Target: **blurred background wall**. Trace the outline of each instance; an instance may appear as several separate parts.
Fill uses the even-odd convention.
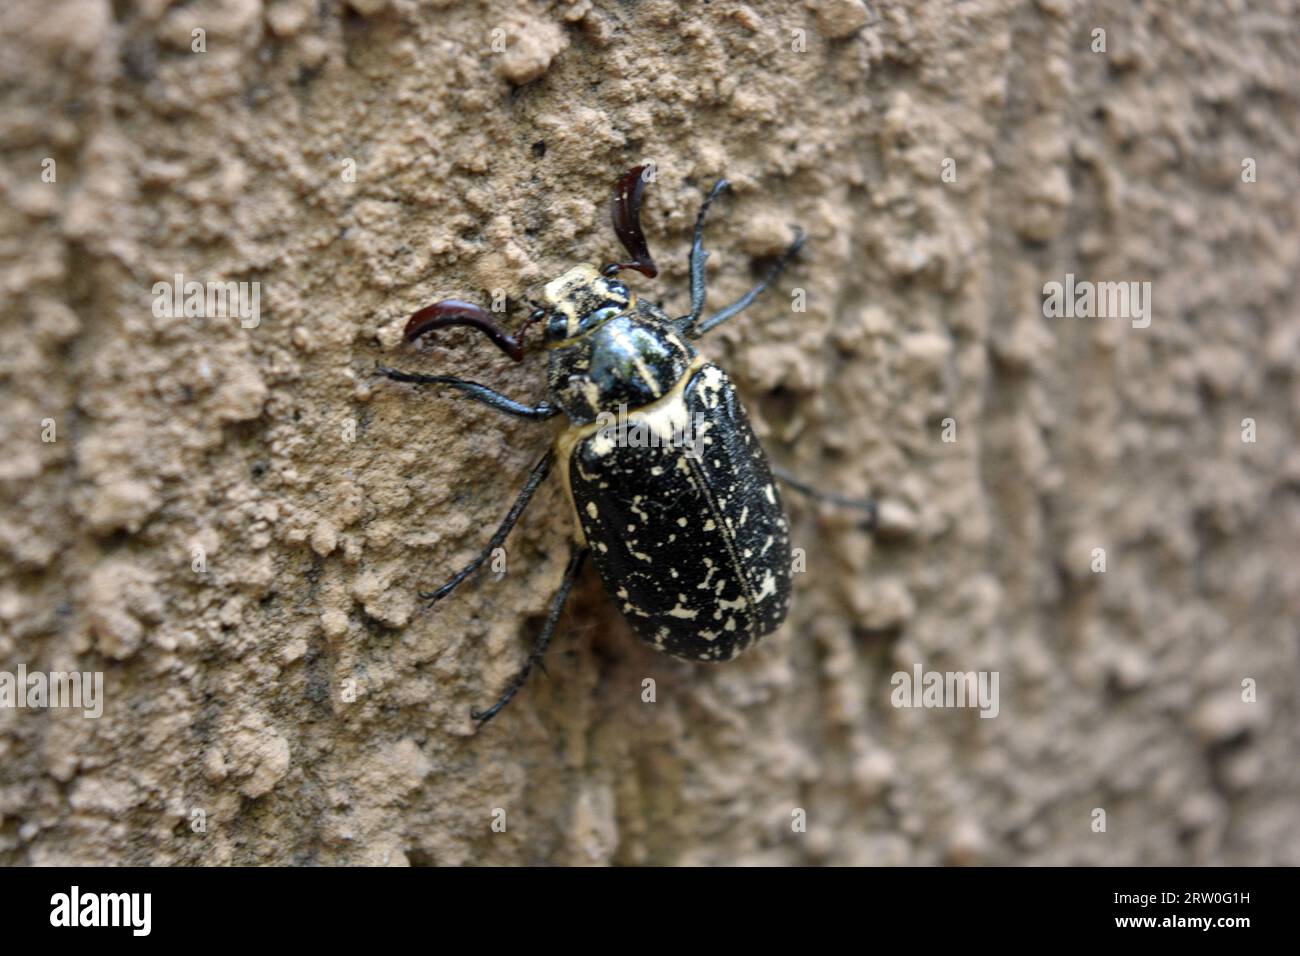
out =
[[[1300,37],[1291,0],[1130,3],[1126,0],[813,0],[562,2],[19,0],[0,25],[0,671],[101,673],[103,711],[0,707],[0,863],[54,863],[1300,863],[1299,612]],[[713,303],[730,301],[756,280],[799,223],[810,241],[779,287],[703,346],[734,375],[771,457],[829,490],[880,497],[884,527],[873,538],[848,515],[786,496],[805,563],[788,625],[734,664],[704,668],[665,658],[635,640],[589,568],[546,666],[509,709],[476,735],[468,710],[492,702],[522,662],[564,565],[571,518],[555,481],[511,536],[504,574],[485,574],[430,613],[415,598],[484,545],[553,430],[375,378],[376,362],[486,381],[523,400],[541,398],[543,358],[513,365],[469,331],[448,331],[422,352],[400,343],[405,316],[440,297],[521,296],[574,264],[618,255],[604,203],[619,172],[654,162],[644,221],[663,274],[631,284],[678,314],[687,310],[686,253],[697,204],[720,175],[736,183],[708,226]],[[997,673],[998,711],[895,707],[898,679],[916,671]],[[1149,283],[1144,316],[1044,317],[1050,282]],[[162,287],[243,282],[245,313],[169,316]]]

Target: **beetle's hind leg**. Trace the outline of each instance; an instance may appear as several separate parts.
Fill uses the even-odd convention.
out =
[[[529,503],[534,493],[548,474],[554,459],[553,449],[549,451],[538,461],[505,518],[485,548],[467,565],[459,571],[447,582],[433,592],[420,592],[418,597],[428,601],[431,606],[454,591],[467,577],[473,573],[502,545]]]
[[[416,384],[442,384],[454,387],[473,400],[511,416],[533,420],[546,420],[560,413],[559,409],[544,401],[532,406],[514,400],[479,383],[443,375],[428,375],[404,372],[379,365],[376,369],[389,379],[400,382]]]
[[[687,335],[693,339],[699,338],[745,309],[775,282],[791,259],[797,254],[804,244],[806,237],[802,230],[796,227],[796,237],[761,281],[746,294],[733,303],[697,325],[693,324],[683,327]]]
[[[557,629],[566,602],[590,549],[585,547],[574,547],[559,588],[552,599],[546,621],[524,666],[513,680],[510,686],[497,702],[485,711],[471,710],[471,718],[477,721],[480,727],[499,713],[513,698],[526,682],[535,666],[540,666]]]
[[[868,530],[875,530],[878,518],[878,507],[875,499],[859,499],[820,490],[802,481],[785,469],[773,464],[768,465],[774,476],[796,491],[815,500],[823,501],[836,506],[862,511],[867,515],[865,526]]]

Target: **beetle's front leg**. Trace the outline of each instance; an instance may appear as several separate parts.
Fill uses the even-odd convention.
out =
[[[691,294],[691,313],[677,320],[678,327],[688,334],[691,328],[701,315],[706,301],[707,291],[705,266],[709,254],[703,247],[703,234],[705,218],[713,200],[731,185],[726,179],[720,179],[714,186],[704,201],[697,215],[694,232],[694,237],[689,259]]]
[[[377,367],[379,372],[394,381],[417,384],[443,384],[452,386],[474,400],[509,415],[532,420],[546,420],[560,413],[560,409],[544,401],[532,406],[514,400],[482,384],[449,376],[409,373],[381,366]]]
[[[484,711],[471,710],[471,717],[481,726],[491,719],[507,705],[527,680],[534,666],[540,666],[551,641],[557,629],[565,604],[590,549],[586,547],[573,547],[560,587],[552,599],[546,621],[523,668],[516,676],[507,690],[493,706]]]
[[[431,606],[454,591],[467,577],[473,573],[502,545],[527,506],[536,490],[547,476],[554,460],[554,450],[549,450],[535,466],[507,515],[482,552],[443,585],[433,592],[419,592],[419,598],[429,601]]]
[[[797,254],[804,244],[806,238],[802,230],[796,227],[796,237],[761,281],[747,293],[735,302],[726,307],[697,326],[693,323],[686,328],[686,333],[691,339],[699,338],[745,309],[775,282],[791,259]]]

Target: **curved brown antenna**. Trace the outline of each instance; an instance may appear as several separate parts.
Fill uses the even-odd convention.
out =
[[[646,166],[640,165],[631,169],[620,178],[616,184],[611,203],[611,216],[613,227],[620,241],[633,258],[631,262],[610,264],[606,270],[633,269],[650,278],[658,276],[658,270],[649,252],[640,221],[640,211],[647,183],[643,176]]]
[[[496,323],[491,314],[479,306],[459,300],[448,299],[418,310],[408,319],[403,336],[407,342],[412,342],[426,333],[437,329],[454,326],[464,326],[474,328],[484,333],[495,345],[515,362],[521,362],[524,356],[521,342],[507,333]]]

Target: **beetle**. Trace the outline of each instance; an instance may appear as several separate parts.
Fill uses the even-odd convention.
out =
[[[801,229],[757,286],[730,305],[705,319],[706,285],[703,228],[710,205],[731,184],[721,178],[706,196],[697,215],[689,258],[691,311],[671,319],[661,307],[638,297],[618,276],[631,269],[651,279],[659,274],[639,223],[648,167],[636,165],[617,181],[611,203],[611,223],[632,260],[602,267],[581,263],[547,284],[518,333],[510,336],[481,306],[452,298],[418,310],[407,321],[403,337],[410,343],[437,329],[461,325],[479,330],[515,362],[522,361],[527,329],[541,322],[548,361],[546,399],[534,405],[518,402],[484,385],[450,376],[415,374],[380,366],[380,373],[397,382],[442,385],[508,415],[539,422],[565,415],[567,423],[535,466],[500,526],[482,552],[435,591],[419,595],[433,605],[449,595],[502,545],[545,478],[557,465],[575,521],[575,538],[563,577],[526,663],[494,706],[470,714],[482,726],[509,703],[544,657],[578,574],[589,556],[634,632],[658,650],[696,663],[729,661],[780,626],[789,609],[793,581],[789,527],[773,472],[729,377],[691,344],[740,312],[771,286],[805,241]],[[779,477],[797,491],[866,511],[874,524],[875,503],[822,493],[776,469]]]

